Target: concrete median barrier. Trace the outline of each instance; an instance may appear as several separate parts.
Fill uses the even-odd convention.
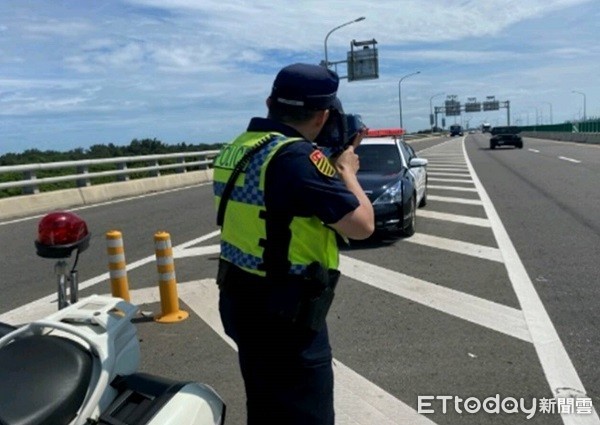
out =
[[[563,141],[574,142],[579,143],[600,144],[600,133],[576,133],[554,132],[522,132],[521,135],[525,137]]]
[[[67,209],[85,205],[91,205],[116,199],[140,195],[199,184],[212,180],[212,169],[184,173],[119,182],[79,188],[60,190],[29,195],[24,195],[0,199],[0,220],[9,219],[31,215],[41,214],[60,209]]]

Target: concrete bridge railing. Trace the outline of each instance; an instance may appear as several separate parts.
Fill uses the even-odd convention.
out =
[[[162,191],[174,188],[189,186],[212,180],[211,162],[218,150],[142,156],[107,158],[102,159],[31,164],[0,167],[0,176],[8,174],[22,176],[0,183],[0,189],[21,187],[23,194],[0,199],[0,219],[7,219],[35,214],[43,214],[56,209],[64,209],[104,202],[115,199]],[[44,192],[39,191],[40,184],[75,181],[77,187]],[[62,169],[67,173],[58,176],[38,178],[38,171]],[[94,178],[117,176],[115,182],[92,185]],[[109,170],[90,172],[90,168],[99,165],[110,165]],[[150,177],[130,179],[133,173],[148,173]],[[163,170],[175,170],[175,174],[161,175]],[[142,166],[130,167],[134,163],[142,163]]]

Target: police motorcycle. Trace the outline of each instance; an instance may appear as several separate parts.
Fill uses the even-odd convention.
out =
[[[76,263],[80,253],[89,246],[90,234],[84,221],[76,213],[58,212],[44,216],[38,225],[38,238],[35,242],[38,256],[58,260],[55,267],[57,277],[59,311],[17,328],[0,323],[0,425],[181,425],[223,425],[225,417],[225,404],[218,394],[208,385],[195,382],[177,382],[165,378],[137,372],[140,360],[140,347],[136,329],[131,321],[138,312],[137,307],[119,298],[94,295],[78,300]],[[68,272],[66,260],[74,250],[76,254],[72,270]]]

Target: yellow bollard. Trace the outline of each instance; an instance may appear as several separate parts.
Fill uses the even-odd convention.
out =
[[[121,232],[116,230],[111,230],[106,233],[107,251],[109,259],[109,273],[111,284],[111,290],[112,296],[121,298],[129,302],[130,298],[129,291],[124,250],[124,246]]]
[[[154,234],[156,261],[159,277],[159,285],[161,305],[161,315],[155,318],[155,321],[162,323],[171,323],[181,321],[188,317],[188,312],[179,309],[179,300],[177,292],[177,287],[171,242],[169,233],[161,231]]]

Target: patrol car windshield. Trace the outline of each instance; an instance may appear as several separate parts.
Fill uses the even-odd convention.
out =
[[[363,144],[356,147],[356,152],[359,156],[360,160],[360,166],[359,173],[393,174],[401,171],[402,164],[398,149],[395,145],[379,145]]]

